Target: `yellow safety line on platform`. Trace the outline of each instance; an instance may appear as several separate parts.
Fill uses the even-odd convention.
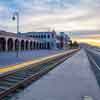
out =
[[[69,50],[71,51],[66,51],[62,53],[55,54],[51,56],[46,57],[35,60],[24,62],[20,64],[15,65],[6,67],[4,68],[0,68],[0,73],[4,73],[18,69],[23,68],[32,64],[34,64],[47,59],[50,58],[57,56],[59,56],[63,54],[69,53],[75,50]]]

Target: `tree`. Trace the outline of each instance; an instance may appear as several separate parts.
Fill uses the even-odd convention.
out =
[[[74,41],[73,43],[73,47],[78,47],[80,45],[76,42],[78,41]]]
[[[74,47],[73,46],[73,44],[71,40],[70,39],[69,44],[70,48]]]

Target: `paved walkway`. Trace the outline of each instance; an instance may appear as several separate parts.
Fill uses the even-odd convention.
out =
[[[34,50],[32,51],[25,51],[19,52],[19,57],[16,57],[16,52],[11,52],[7,53],[9,52],[1,53],[0,51],[0,67],[4,67],[9,65],[13,65],[24,62],[30,60],[37,59],[35,58],[43,57],[54,54],[64,51],[65,50]]]
[[[85,53],[82,49],[81,51],[80,51],[72,57],[67,60],[51,71],[46,75],[44,76],[40,79],[31,85],[23,91],[12,98],[11,100],[82,100],[81,97],[86,96],[92,96],[93,98],[93,100],[100,100],[100,90],[94,75],[92,71],[91,70],[89,62]]]

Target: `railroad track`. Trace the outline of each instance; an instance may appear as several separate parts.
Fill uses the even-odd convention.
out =
[[[92,71],[93,71],[96,77],[97,82],[98,82],[100,88],[100,66],[97,62],[96,59],[93,58],[92,53],[88,50],[86,50],[88,58],[90,62]]]
[[[1,76],[0,77],[0,100],[4,100],[3,98],[7,96],[11,93],[17,90],[18,89],[23,88],[27,86],[34,81],[38,79],[43,75],[45,74],[56,66],[61,63],[65,60],[71,56],[77,51],[79,50],[76,50],[68,54],[64,54],[59,56],[51,57],[51,59],[45,59],[45,61],[43,61],[37,64],[27,66],[27,67],[20,69],[19,69],[15,71],[13,71],[9,73],[5,74]]]
[[[90,52],[92,51],[86,50],[87,54],[89,60],[92,65],[92,66],[96,66],[92,68],[95,68],[93,70],[97,72],[98,70],[100,74],[100,67],[97,63],[95,58],[94,58],[92,53]]]

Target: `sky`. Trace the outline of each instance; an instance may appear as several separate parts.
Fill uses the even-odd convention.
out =
[[[36,31],[47,30],[49,31],[50,30],[54,29],[59,32],[59,31],[72,32],[73,36],[75,35],[81,37],[81,35],[84,37],[83,35],[89,36],[90,35],[97,35],[100,33],[98,32],[100,29],[100,0],[0,0],[0,30],[4,30],[12,32],[16,32],[16,21],[13,21],[12,18],[14,12],[19,12],[20,24],[20,32]],[[88,33],[89,35],[87,35]]]

